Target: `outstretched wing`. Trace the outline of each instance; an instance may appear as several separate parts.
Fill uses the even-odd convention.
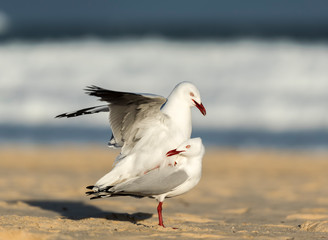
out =
[[[151,119],[152,118],[156,119],[162,106],[166,101],[167,99],[161,96],[144,94],[140,94],[108,90],[95,86],[90,86],[85,89],[87,94],[91,96],[95,96],[100,98],[100,101],[104,101],[109,104],[100,106],[82,109],[74,112],[61,114],[56,117],[71,117],[100,112],[109,111],[109,120],[112,130],[113,135],[109,143],[110,146],[121,147],[124,145],[130,146],[127,148],[132,148],[137,141],[139,140],[140,136],[137,136],[138,130],[138,123],[147,118]]]

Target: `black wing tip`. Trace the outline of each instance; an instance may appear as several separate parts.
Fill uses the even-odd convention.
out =
[[[98,199],[102,197],[100,196],[93,196],[95,197],[91,197],[90,200]]]
[[[85,194],[89,196],[90,195],[97,193],[97,191],[91,190],[96,186],[93,185],[89,185],[91,186],[88,186],[85,188],[93,191],[86,191]]]
[[[88,112],[84,112],[76,111],[78,112],[70,113],[64,113],[56,116],[55,118],[69,118],[79,116],[81,115],[92,114]]]
[[[97,196],[95,196],[90,198],[90,200],[99,199],[100,198],[104,198],[107,196],[101,195]]]
[[[89,95],[94,96],[94,94],[98,91],[104,90],[103,88],[93,85],[89,85],[91,86],[88,86],[84,89],[85,93]]]
[[[67,114],[68,113],[65,113],[55,116],[55,118],[61,118],[68,117]]]
[[[102,193],[102,194],[98,192],[86,192],[86,193],[88,196],[94,194],[97,196],[90,197],[90,200],[102,198],[107,198],[113,196],[109,193]]]
[[[68,113],[64,113],[56,116],[55,118],[62,118],[66,117],[67,118],[76,117],[78,116],[91,114],[100,112],[103,110],[97,111],[89,111],[101,106],[97,106],[95,107],[90,107],[78,110],[74,112]]]
[[[55,116],[55,118],[68,118],[75,117],[81,115],[87,114],[88,113],[78,114],[78,112],[73,112],[75,113],[65,113]]]

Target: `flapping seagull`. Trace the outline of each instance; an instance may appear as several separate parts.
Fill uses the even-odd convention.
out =
[[[68,118],[82,115],[109,111],[109,120],[112,131],[112,137],[109,143],[110,146],[122,148],[120,154],[115,161],[116,164],[122,161],[125,170],[119,178],[114,181],[119,181],[124,178],[134,176],[141,174],[147,169],[151,169],[157,166],[165,153],[190,138],[192,129],[191,120],[191,107],[196,106],[204,116],[206,111],[202,103],[199,91],[192,83],[186,82],[182,82],[175,87],[167,99],[159,95],[146,94],[141,94],[108,90],[95,86],[86,87],[86,93],[92,96],[99,97],[101,101],[107,102],[107,104],[93,107],[86,108],[72,112],[58,115],[57,118],[67,117]],[[152,154],[148,155],[151,150]]]
[[[188,191],[197,185],[201,177],[202,160],[205,150],[200,138],[193,138],[182,143],[178,148],[168,151],[166,155],[166,159],[162,159],[161,165],[153,169],[146,171],[141,175],[126,179],[118,183],[109,183],[104,185],[101,180],[101,184],[98,184],[99,180],[94,186],[88,186],[88,188],[92,190],[85,193],[88,195],[92,195],[91,199],[119,196],[130,196],[139,198],[148,197],[155,198],[159,203],[157,208],[159,221],[160,226],[164,227],[162,212],[162,206],[164,199],[180,195]]]

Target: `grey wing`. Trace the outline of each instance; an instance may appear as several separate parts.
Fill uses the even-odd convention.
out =
[[[158,114],[160,114],[160,109],[167,99],[161,96],[140,94],[123,92],[114,91],[105,89],[95,86],[89,86],[86,90],[89,95],[99,97],[101,101],[105,101],[109,103],[109,107],[110,111],[109,115],[109,119],[113,134],[109,144],[116,147],[121,147],[125,144],[130,145],[129,148],[132,148],[134,144],[138,139],[136,138],[136,134],[138,130],[135,126],[137,122],[142,120],[147,117],[154,117]]]
[[[61,114],[57,116],[58,118],[65,117],[73,117],[100,112],[109,111],[109,119],[112,131],[112,137],[109,143],[110,146],[121,147],[125,144],[132,148],[134,144],[138,139],[136,137],[138,130],[135,126],[136,123],[147,117],[154,117],[158,114],[160,114],[160,109],[167,99],[161,96],[140,94],[108,90],[95,86],[90,86],[85,89],[88,95],[99,97],[101,101],[106,101],[108,105],[86,108],[74,112]]]
[[[119,184],[115,186],[110,189],[112,195],[123,195],[148,196],[159,195],[170,191],[174,189],[179,186],[186,181],[189,177],[185,171],[181,170],[175,171],[169,174],[156,170],[154,170],[140,177]]]

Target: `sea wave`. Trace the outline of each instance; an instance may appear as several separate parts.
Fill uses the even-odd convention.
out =
[[[301,43],[282,39],[273,41],[247,39],[228,41],[221,40],[178,41],[153,38],[104,40],[87,38],[79,40],[43,41],[37,42],[15,41],[0,44],[0,125],[11,124],[29,126],[55,126],[68,125],[98,127],[107,126],[107,116],[103,114],[66,120],[53,118],[60,113],[99,104],[96,99],[83,94],[83,88],[88,85],[98,85],[105,88],[123,91],[155,93],[166,97],[175,85],[182,81],[191,81],[199,88],[208,114],[205,118],[194,110],[193,115],[193,124],[196,129],[256,129],[268,131],[303,131],[328,128],[328,44],[324,42]]]

